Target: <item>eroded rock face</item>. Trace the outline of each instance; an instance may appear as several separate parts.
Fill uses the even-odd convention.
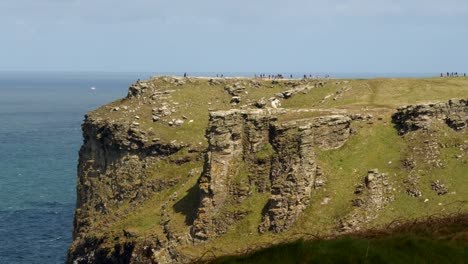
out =
[[[291,125],[278,125],[273,127],[273,139],[272,144],[277,153],[272,161],[272,166],[270,174],[271,186],[271,197],[266,207],[267,209],[263,218],[263,222],[259,227],[260,232],[272,231],[277,232],[281,232],[287,230],[297,219],[309,204],[311,194],[316,173],[315,155],[313,147],[314,143],[312,129],[309,127],[298,127]]]
[[[340,115],[334,115],[330,116],[320,117],[314,119],[310,124],[314,137],[314,142],[316,146],[323,150],[335,149],[341,147],[348,139],[350,135],[350,129],[351,119],[348,117]]]
[[[276,109],[258,109],[254,110],[233,110],[212,112],[206,134],[209,144],[205,157],[204,170],[199,180],[200,202],[196,218],[189,234],[174,234],[171,230],[170,216],[165,215],[166,209],[161,208],[161,219],[167,219],[162,222],[165,237],[155,237],[153,242],[129,242],[124,245],[117,244],[112,256],[99,245],[104,242],[96,238],[84,236],[92,222],[125,203],[135,204],[143,200],[152,193],[159,192],[177,184],[179,179],[162,180],[158,178],[152,180],[147,174],[147,169],[155,163],[175,153],[185,146],[174,144],[165,145],[148,140],[147,133],[134,124],[124,124],[87,118],[83,126],[84,143],[80,152],[78,193],[74,232],[74,243],[68,257],[68,262],[85,263],[124,258],[135,263],[143,263],[154,260],[160,263],[169,263],[175,261],[182,261],[183,257],[177,253],[177,247],[190,241],[202,241],[226,232],[230,225],[248,215],[250,211],[234,210],[226,210],[237,206],[254,192],[269,193],[271,197],[265,206],[262,224],[258,227],[260,232],[272,231],[281,232],[285,231],[297,220],[309,204],[311,194],[314,189],[323,185],[326,179],[323,174],[317,167],[315,159],[315,148],[332,149],[342,146],[349,135],[349,126],[351,119],[345,116],[326,116],[287,122],[278,122]],[[238,179],[241,169],[248,177]],[[125,236],[132,236],[131,231],[123,230]]]
[[[84,143],[80,149],[78,171],[77,199],[74,226],[74,233],[75,237],[84,231],[92,219],[92,215],[106,214],[109,208],[115,208],[124,202],[143,199],[150,193],[164,189],[177,183],[177,181],[163,181],[159,179],[147,180],[146,168],[163,157],[179,151],[182,146],[172,145],[166,145],[150,142],[146,139],[145,133],[129,125],[105,122],[101,120],[93,120],[87,117],[82,127],[84,139]]]
[[[253,189],[259,192],[271,192],[271,197],[265,207],[263,221],[259,228],[260,232],[272,231],[277,232],[285,231],[294,223],[309,204],[310,195],[315,186],[322,186],[325,181],[322,173],[317,172],[314,148],[333,149],[342,146],[350,135],[350,118],[338,115],[312,118],[287,122],[278,122],[275,115],[266,110],[235,110],[212,112],[207,132],[209,143],[204,172],[198,183],[202,194],[200,206],[192,230],[192,236],[198,240],[205,240],[220,233],[225,232],[221,226],[224,219],[233,217],[233,212],[224,212],[226,205],[234,205],[249,196]],[[248,180],[234,183],[233,179],[239,174],[239,164],[245,164],[249,176]],[[248,214],[248,212],[234,212],[235,216],[239,217]]]
[[[129,263],[136,264],[159,263],[165,264],[168,263],[189,263],[190,259],[178,253],[174,246],[168,242],[160,239],[157,237],[147,237],[144,241],[136,242],[126,242],[122,243],[116,242],[113,248],[109,248],[101,247],[105,240],[90,235],[76,242],[74,246],[74,250],[69,252],[67,263],[79,264],[102,263]]]
[[[466,128],[468,123],[468,100],[464,99],[452,99],[445,103],[434,103],[411,105],[405,107],[399,108],[397,112],[392,117],[394,122],[397,126],[401,134],[420,129],[427,129],[435,120],[439,120],[443,121],[454,130],[462,130]]]
[[[314,149],[319,148],[324,150],[337,148],[343,145],[350,135],[350,128],[349,126],[351,121],[348,117],[335,115],[295,121],[284,123],[276,123],[272,124],[271,133],[271,141],[276,154],[272,160],[272,167],[270,173],[270,177],[272,188],[271,197],[266,207],[266,212],[263,218],[263,222],[259,227],[260,232],[272,231],[277,232],[286,231],[299,217],[309,204],[311,194],[313,189],[322,185],[325,181],[321,170],[317,169]]]
[[[197,213],[197,218],[192,228],[192,236],[197,239],[202,240],[206,240],[215,233],[217,224],[216,216],[221,216],[218,218],[224,218],[220,211],[227,201],[232,202],[242,198],[242,195],[231,195],[238,190],[233,190],[232,178],[238,173],[239,165],[243,160],[255,162],[253,157],[260,149],[260,144],[268,140],[267,136],[268,124],[273,117],[261,110],[255,111],[230,110],[210,113],[210,120],[207,132],[207,137],[209,141],[209,147],[206,155],[204,172],[199,181],[199,186],[201,193],[201,199],[200,206]],[[247,194],[250,183],[259,185],[261,189],[265,189],[265,183],[256,181],[254,176],[247,185]]]
[[[93,233],[88,231],[91,225],[97,220],[113,212],[125,203],[129,204],[129,210],[144,201],[153,194],[167,189],[177,184],[182,178],[165,179],[156,177],[150,177],[148,169],[156,163],[179,151],[186,146],[175,144],[163,144],[149,140],[145,132],[130,124],[126,124],[87,117],[82,126],[84,141],[79,154],[77,196],[73,233],[74,241],[68,256],[67,263],[98,263],[125,260],[127,264],[131,258],[133,263],[146,263],[157,254],[159,263],[169,263],[181,256],[176,254],[174,240],[181,240],[177,237],[172,239],[173,234],[168,234],[166,239],[155,237],[156,243],[129,243],[121,245],[117,243],[112,255],[99,246],[104,242],[101,238],[93,237]],[[136,251],[145,251],[142,247],[152,247],[153,251],[138,255],[141,261],[131,255]],[[131,236],[129,231],[126,235]]]

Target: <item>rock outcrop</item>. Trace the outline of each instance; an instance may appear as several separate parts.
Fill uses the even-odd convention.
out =
[[[439,195],[444,195],[448,193],[448,188],[439,180],[437,180],[431,183],[431,185],[432,190],[433,190]]]
[[[464,99],[454,99],[449,101],[446,103],[431,103],[414,105],[410,105],[405,107],[399,108],[397,112],[392,117],[401,134],[420,129],[426,129],[436,120],[444,121],[447,125],[455,130],[462,130],[467,127],[468,121],[468,100]]]
[[[368,223],[378,216],[378,211],[382,210],[386,204],[394,200],[394,197],[392,193],[392,187],[387,173],[380,173],[378,169],[374,169],[369,171],[366,177],[364,177],[363,182],[357,185],[354,193],[357,197],[352,200],[352,204],[355,208],[349,215],[340,221],[339,230],[341,232],[348,232],[360,229],[362,224]]]
[[[278,125],[274,125],[272,131],[273,136],[272,140],[272,144],[276,154],[272,160],[272,166],[270,174],[271,186],[271,197],[267,205],[262,223],[259,227],[260,232],[272,231],[277,232],[281,232],[287,230],[297,219],[309,204],[311,194],[316,173],[316,164],[315,159],[313,134],[311,128],[306,126],[302,127],[298,127],[291,124],[282,124]]]

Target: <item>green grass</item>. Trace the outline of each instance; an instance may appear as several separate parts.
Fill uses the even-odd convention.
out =
[[[322,167],[327,179],[327,184],[321,190],[313,192],[311,204],[303,216],[292,229],[292,232],[307,232],[314,233],[331,232],[336,225],[336,221],[346,215],[352,209],[351,205],[351,201],[354,197],[353,193],[355,185],[359,183],[363,183],[363,179],[367,174],[370,169],[378,168],[380,172],[389,173],[391,181],[397,181],[401,178],[399,164],[400,154],[404,146],[404,142],[397,134],[391,124],[382,122],[381,123],[372,125],[366,124],[355,124],[362,127],[358,129],[358,133],[352,136],[344,146],[336,150],[322,151],[317,153],[318,164]],[[326,197],[332,198],[327,205],[321,205],[321,201]],[[315,219],[311,222],[309,219]]]
[[[267,143],[266,143],[262,145],[260,150],[255,154],[255,156],[258,162],[265,162],[271,158],[274,154],[275,152],[271,144]]]
[[[94,224],[94,234],[101,235],[111,232],[116,236],[121,235],[123,230],[130,230],[140,236],[145,236],[157,234],[162,234],[161,219],[161,208],[163,204],[166,204],[168,212],[171,214],[174,230],[181,232],[185,232],[188,227],[186,220],[198,205],[198,198],[193,188],[196,184],[202,170],[203,160],[194,159],[193,154],[182,150],[166,159],[158,161],[154,165],[147,168],[148,180],[155,179],[160,179],[166,182],[177,179],[178,183],[174,186],[152,194],[147,200],[135,207],[127,202],[123,204],[117,209],[111,212],[109,215],[101,217],[99,222]],[[177,165],[171,160],[180,160],[185,156],[191,157],[190,161]],[[168,198],[175,193],[180,194],[174,202]],[[195,170],[196,174],[188,175],[191,170]],[[186,195],[191,195],[188,202]]]
[[[411,263],[464,263],[468,257],[468,252],[466,252],[466,242],[462,243],[443,240],[436,240],[432,237],[417,236],[408,234],[402,234],[390,238],[370,240],[365,239],[342,238],[337,240],[312,242],[300,241],[290,244],[278,246],[265,250],[261,251],[250,256],[235,258],[223,258],[212,263],[276,263],[280,264],[291,263],[400,263],[404,264]]]
[[[315,89],[305,95],[295,96],[283,103],[283,107],[293,108],[314,107],[339,107],[352,108],[357,106],[388,107],[393,107],[421,102],[447,100],[451,98],[461,98],[465,97],[468,89],[468,78],[455,78],[451,79],[433,78],[428,79],[382,79],[360,80],[350,80],[349,83],[337,85],[333,83],[333,81],[321,88]],[[335,101],[332,97],[343,87],[353,87],[348,91],[346,91],[342,97]],[[333,95],[323,103],[319,103],[326,95]]]
[[[419,227],[415,228],[413,223],[407,223],[408,228],[403,227],[395,230],[371,231],[359,234],[331,239],[299,240],[295,242],[278,245],[240,256],[234,256],[222,257],[211,262],[212,263],[318,263],[446,263],[464,263],[468,257],[466,247],[468,240],[466,229],[468,223],[466,214],[450,219],[437,219],[439,221],[426,223],[418,222]]]

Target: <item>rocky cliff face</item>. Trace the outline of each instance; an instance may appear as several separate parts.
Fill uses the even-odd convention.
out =
[[[211,113],[207,133],[209,144],[208,150],[206,155],[204,172],[199,181],[199,187],[201,191],[201,200],[192,232],[193,237],[200,240],[205,240],[214,235],[224,232],[227,227],[228,223],[223,224],[222,219],[229,218],[226,212],[222,212],[222,208],[227,204],[240,202],[251,193],[251,189],[255,186],[262,192],[269,188],[265,174],[266,161],[260,165],[254,176],[234,184],[234,179],[239,172],[241,163],[251,164],[256,163],[255,154],[261,150],[261,144],[268,143],[268,137],[269,121],[274,118],[261,110],[254,111],[231,110]],[[241,218],[243,212],[234,212]]]
[[[275,154],[271,161],[272,164],[270,173],[271,189],[271,197],[266,207],[266,211],[263,217],[263,221],[259,228],[260,232],[272,231],[277,232],[281,232],[286,230],[295,222],[310,203],[310,197],[314,187],[318,186],[317,181],[320,180],[315,157],[315,149],[328,149],[337,148],[343,145],[350,135],[350,125],[351,119],[345,116],[328,116],[285,123],[276,123],[272,125],[271,132],[271,141]]]
[[[270,110],[233,110],[212,112],[206,134],[209,144],[205,157],[205,166],[199,182],[200,202],[191,231],[192,238],[196,241],[202,241],[226,232],[233,221],[238,221],[251,212],[245,211],[230,211],[226,208],[240,203],[254,192],[269,193],[271,197],[265,205],[263,220],[258,232],[281,232],[287,230],[307,207],[318,176],[314,149],[328,149],[337,148],[344,144],[350,135],[350,118],[345,116],[327,116],[288,122],[278,122],[276,111]],[[125,203],[137,203],[143,201],[149,194],[162,191],[176,184],[179,179],[162,180],[158,178],[150,180],[147,169],[157,162],[170,156],[184,147],[172,144],[166,145],[149,143],[140,132],[138,137],[131,126],[124,126],[87,118],[83,125],[84,143],[80,151],[77,209],[75,214],[74,237],[78,241],[88,230],[92,222]],[[245,169],[249,177],[238,181],[240,169]],[[94,258],[81,258],[80,263],[93,260]],[[133,244],[131,250],[136,250]]]
[[[211,113],[207,136],[210,143],[207,154],[205,169],[199,185],[202,192],[201,201],[196,220],[192,229],[192,236],[199,240],[205,240],[211,237],[224,233],[229,223],[222,224],[223,219],[232,219],[232,213],[222,212],[226,206],[238,203],[250,195],[254,190],[258,192],[269,192],[271,197],[265,206],[262,224],[258,227],[260,232],[272,231],[279,232],[287,230],[297,219],[309,204],[310,197],[317,175],[317,168],[314,152],[316,148],[325,149],[337,148],[343,145],[350,135],[350,118],[345,116],[327,116],[288,122],[278,122],[275,114],[265,110],[231,110]],[[239,164],[244,164],[248,171],[249,176],[246,182],[236,182],[235,178],[239,173]],[[234,218],[241,218],[249,212],[234,212]]]
[[[93,218],[102,215],[126,202],[145,199],[151,193],[160,191],[175,184],[178,179],[173,179],[165,181],[160,179],[149,179],[146,169],[157,161],[174,153],[181,149],[180,145],[151,143],[146,140],[143,132],[134,127],[115,123],[110,123],[103,120],[95,120],[87,117],[82,126],[84,141],[79,153],[77,196],[77,202],[74,227],[74,238],[85,231]]]
[[[168,99],[181,97],[172,87],[184,87],[185,80],[164,79],[160,86],[167,85],[168,89],[160,89],[157,85],[140,82],[130,87],[125,104],[129,105],[124,114],[120,105],[108,107],[113,118],[90,114],[82,125],[84,141],[79,155],[77,197],[74,230],[74,241],[68,256],[68,263],[159,263],[188,262],[194,259],[186,250],[206,243],[227,233],[233,225],[249,217],[256,217],[256,234],[287,233],[303,216],[307,208],[313,205],[312,197],[321,190],[326,189],[330,169],[324,172],[318,156],[323,152],[340,150],[364,122],[372,124],[371,116],[343,110],[338,114],[312,109],[290,110],[256,104],[252,99],[247,107],[236,107],[241,101],[234,104],[230,101],[225,102],[236,109],[211,110],[211,101],[207,107],[209,115],[205,128],[206,148],[201,149],[202,143],[179,143],[175,140],[161,140],[153,129],[157,125],[175,135],[187,128],[189,138],[194,130],[187,124],[176,126],[167,116],[178,114],[172,108],[183,109],[182,104]],[[362,180],[353,191],[354,185],[347,189],[354,197],[349,202],[353,209],[337,225],[339,231],[352,231],[371,221],[395,199],[392,176],[373,168]],[[412,105],[398,109],[393,115],[393,123],[402,134],[427,129],[438,120],[463,134],[467,127],[468,105],[466,100],[452,100],[446,103]],[[136,214],[140,205],[156,214],[144,219],[143,230],[153,228],[158,231],[144,236],[118,221]],[[260,83],[248,88],[209,80],[209,86],[220,86],[221,92],[244,98],[249,92],[262,87]],[[285,87],[287,93],[273,98],[277,100],[291,100],[326,84],[309,85],[302,82],[294,89]],[[258,206],[262,207],[260,215],[254,215],[245,202],[257,196],[265,197]],[[442,194],[448,193],[447,187],[439,181],[434,181],[431,188]],[[212,101],[216,103],[225,100],[218,94]],[[193,178],[193,188],[182,187]],[[174,217],[175,213],[185,216],[183,220]],[[170,176],[165,175],[172,169],[178,171]],[[353,127],[358,121],[362,121],[361,125]],[[289,114],[296,118],[283,118]],[[162,163],[169,169],[163,170]],[[133,109],[140,109],[138,114]]]

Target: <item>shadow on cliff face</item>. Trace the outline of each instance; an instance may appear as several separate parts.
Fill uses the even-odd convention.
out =
[[[185,224],[190,225],[192,225],[195,219],[196,215],[196,211],[199,205],[200,201],[200,190],[197,182],[197,184],[193,186],[187,191],[187,195],[185,196],[180,200],[176,203],[174,204],[173,208],[175,212],[183,214],[185,217]]]

